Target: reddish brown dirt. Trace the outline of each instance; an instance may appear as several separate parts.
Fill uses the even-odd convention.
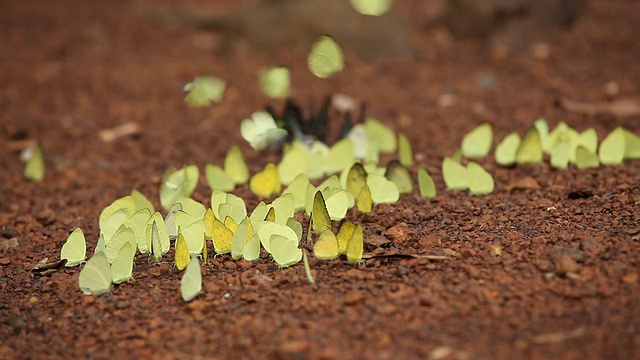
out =
[[[498,137],[524,129],[542,115],[553,125],[562,119],[581,131],[593,125],[602,137],[619,124],[639,133],[638,117],[587,116],[564,112],[554,104],[562,97],[583,101],[605,101],[605,83],[617,81],[621,96],[640,96],[640,3],[632,1],[592,0],[572,29],[560,32],[552,44],[550,59],[542,60],[524,52],[496,60],[476,42],[449,40],[419,32],[422,15],[410,1],[398,1],[397,10],[412,22],[418,58],[415,62],[370,64],[347,53],[347,69],[328,81],[315,80],[305,68],[305,54],[286,50],[274,51],[272,58],[246,53],[226,57],[216,54],[217,36],[185,26],[159,24],[144,14],[156,5],[142,1],[85,2],[7,1],[0,4],[0,82],[1,174],[0,223],[3,235],[0,262],[0,358],[348,358],[549,359],[640,358],[640,310],[638,229],[640,216],[640,162],[588,170],[555,171],[546,165],[501,169],[490,158],[480,162],[496,177],[496,192],[479,198],[444,190],[439,168],[442,157],[455,151],[463,134],[484,120],[492,123]],[[451,260],[401,259],[372,260],[355,267],[340,259],[328,262],[310,261],[318,286],[307,285],[302,264],[281,271],[266,257],[254,264],[218,257],[204,269],[204,294],[189,305],[179,295],[179,273],[170,262],[152,266],[143,255],[137,256],[133,281],[116,287],[111,294],[97,297],[85,296],[77,289],[78,268],[66,269],[49,277],[31,277],[31,269],[42,259],[56,260],[69,231],[80,225],[86,232],[90,251],[96,246],[98,212],[116,198],[137,187],[157,204],[158,181],[167,167],[220,162],[230,144],[240,143],[253,171],[274,159],[251,151],[239,136],[239,121],[267,102],[258,92],[254,75],[259,67],[274,62],[292,67],[295,95],[307,109],[328,93],[339,92],[367,101],[371,115],[406,133],[427,169],[434,175],[439,195],[428,201],[410,194],[391,206],[378,206],[373,215],[355,218],[364,224],[368,252],[450,255]],[[217,73],[229,82],[223,104],[196,111],[183,105],[182,84],[202,73]],[[40,140],[47,156],[48,173],[41,185],[24,181],[23,167],[13,146],[20,138]],[[99,130],[131,121],[144,125],[141,134],[106,144],[97,139]],[[207,8],[210,14],[228,14],[248,4],[228,0],[211,5],[189,0],[188,6]],[[508,184],[529,175],[541,185],[540,189],[507,191]],[[437,96],[455,91],[458,99],[452,107],[438,107]],[[209,192],[203,180],[193,197],[208,204]],[[252,207],[257,201],[244,186],[238,191]],[[482,78],[495,77],[495,90],[478,85]],[[569,199],[570,191],[588,191],[590,198]]]

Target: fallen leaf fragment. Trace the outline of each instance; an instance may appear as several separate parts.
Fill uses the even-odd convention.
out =
[[[640,99],[632,98],[624,98],[608,102],[598,102],[586,103],[578,102],[567,99],[560,99],[560,106],[567,111],[581,114],[594,115],[607,113],[617,117],[626,117],[640,115]]]
[[[585,335],[586,331],[583,327],[578,327],[576,329],[564,332],[550,333],[537,335],[532,338],[532,342],[535,344],[539,344],[560,343],[571,339],[580,337]]]
[[[529,176],[525,176],[525,177],[519,179],[507,185],[505,188],[507,191],[511,191],[517,189],[540,189],[540,186],[538,182],[533,178]]]
[[[110,129],[104,129],[99,132],[99,137],[101,141],[108,143],[113,141],[121,137],[138,134],[140,131],[140,127],[137,123],[133,122],[129,122]]]
[[[32,276],[35,277],[50,276],[54,273],[64,268],[67,262],[67,259],[63,259],[58,261],[47,263],[38,263],[32,270]]]

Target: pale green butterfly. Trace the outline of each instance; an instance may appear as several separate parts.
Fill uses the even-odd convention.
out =
[[[260,258],[260,244],[261,244],[259,236],[255,232],[254,235],[250,238],[248,243],[246,244],[244,249],[243,256],[244,260],[250,261],[254,261]]]
[[[211,76],[202,76],[194,78],[192,82],[185,85],[183,90],[188,93],[185,98],[185,100],[190,106],[197,107],[202,107],[211,105],[211,103],[219,103],[222,99],[225,89],[225,82],[219,78]]]
[[[190,197],[197,185],[199,177],[199,168],[195,165],[188,165],[176,171],[170,172],[164,176],[162,182],[159,192],[161,205],[165,209],[169,210],[175,203],[181,199]]]
[[[79,274],[79,287],[85,295],[98,295],[109,292],[111,289],[112,277],[109,262],[105,253],[101,251],[97,251],[87,262]]]
[[[367,184],[369,187],[371,193],[371,197],[374,204],[384,204],[382,203],[390,204],[395,203],[399,198],[400,194],[397,185],[387,179],[383,176],[378,174],[373,173],[369,173],[367,177]]]
[[[244,203],[240,204],[236,203],[225,203],[220,205],[218,210],[220,218],[223,222],[226,217],[230,217],[237,224],[242,221],[247,214],[246,209]]]
[[[150,258],[155,261],[159,261],[164,254],[168,252],[170,245],[169,239],[161,224],[159,227],[155,219],[152,223],[147,225],[147,230],[146,230],[148,242]]]
[[[550,152],[549,135],[549,129],[547,121],[543,118],[540,118],[534,121],[533,127],[535,127],[538,133],[540,140],[541,146],[544,152]]]
[[[269,239],[270,253],[276,263],[281,267],[287,267],[298,263],[302,258],[302,251],[296,242],[285,236],[278,234],[272,234]]]
[[[636,135],[630,131],[626,129],[623,130],[625,140],[625,144],[624,159],[636,159],[640,158],[640,136]]]
[[[260,239],[260,242],[267,252],[271,253],[270,244],[270,239],[273,234],[277,234],[283,236],[291,241],[297,246],[300,240],[294,230],[287,226],[267,221],[263,221],[259,223],[257,229],[257,233]]]
[[[114,233],[116,229],[132,214],[136,211],[136,200],[131,194],[126,196],[122,197],[115,200],[109,205],[102,210],[99,216],[99,227],[101,231],[106,231],[107,238]],[[115,212],[119,212],[119,216],[114,217]],[[112,228],[113,231],[109,232],[107,228]]]
[[[286,224],[286,225],[294,231],[298,239],[302,239],[302,233],[303,229],[302,228],[302,224],[292,217],[291,217],[287,219]]]
[[[469,188],[469,184],[467,178],[467,171],[465,167],[458,162],[449,157],[445,157],[442,163],[442,175],[444,179],[446,185],[448,190],[465,190]]]
[[[194,220],[198,220],[203,218],[206,211],[206,207],[201,203],[191,198],[187,197],[188,198],[183,198],[177,201],[182,205],[182,210],[191,216]]]
[[[550,160],[551,166],[557,169],[566,169],[570,160],[571,145],[568,140],[562,140],[557,142],[556,142],[552,150],[551,156]]]
[[[432,178],[424,167],[420,166],[418,168],[418,183],[421,196],[428,199],[436,196],[436,191],[435,184]]]
[[[470,161],[467,166],[466,171],[466,175],[469,187],[470,193],[473,195],[484,195],[493,192],[494,188],[494,180],[490,173],[489,173],[478,164],[474,162]]]
[[[323,162],[323,167],[325,174],[333,174],[341,172],[346,168],[350,168],[355,161],[354,144],[348,137],[340,140],[333,145],[325,155]]]
[[[187,302],[191,301],[200,294],[202,293],[202,275],[200,266],[200,262],[197,256],[192,256],[181,279],[180,285],[182,299]]]
[[[598,136],[596,131],[594,128],[590,128],[580,133],[577,142],[578,142],[578,146],[582,146],[593,154],[597,153],[598,141]]]
[[[202,219],[194,222],[183,229],[181,231],[184,237],[191,255],[198,254],[202,253],[204,244],[203,240],[205,236],[205,225]]]
[[[131,228],[134,232],[136,241],[134,245],[134,251],[138,244],[146,244],[146,226],[148,222],[151,217],[151,211],[147,208],[142,208],[130,216],[123,224],[126,226]]]
[[[44,179],[45,173],[45,167],[44,156],[41,147],[37,144],[30,152],[30,156],[26,164],[24,171],[24,176],[29,180],[36,182],[40,182]]]
[[[268,207],[275,209],[275,222],[281,224],[286,224],[287,219],[293,216],[295,212],[295,197],[291,194],[284,194],[274,200]]]
[[[119,251],[117,255],[114,259],[111,266],[112,282],[115,284],[119,284],[126,281],[130,280],[132,277],[134,257],[135,257],[135,246],[133,246],[129,243],[125,243]]]
[[[346,190],[338,188],[326,188],[322,193],[325,199],[325,204],[329,215],[331,219],[335,221],[340,220],[344,218],[349,207],[349,198]]]
[[[515,132],[513,132],[508,135],[496,146],[495,153],[495,159],[497,163],[504,166],[508,166],[512,165],[516,163],[516,155],[521,142],[520,136]]]
[[[259,78],[260,86],[263,93],[267,96],[273,98],[280,98],[285,97],[288,95],[290,83],[290,78],[289,69],[285,67],[272,67],[264,69],[260,70]]]
[[[397,147],[397,141],[396,134],[388,127],[376,119],[367,118],[364,123],[367,136],[369,140],[369,146],[374,146],[379,152],[386,153],[392,153],[396,151]]]
[[[266,216],[270,209],[263,200],[254,208],[249,217],[255,230],[257,231],[258,222],[259,223],[265,220]]]
[[[592,167],[599,167],[599,160],[596,154],[580,144],[576,149],[575,159],[576,165],[578,169],[584,169]]]
[[[108,218],[100,229],[100,233],[104,236],[105,240],[105,244],[109,242],[115,234],[125,222],[129,217],[130,214],[127,209],[123,208],[113,213],[110,218]]]
[[[106,256],[106,243],[105,239],[104,234],[100,234],[94,250],[94,255],[98,252],[103,252]]]
[[[382,15],[388,11],[391,7],[393,0],[350,0],[352,5],[355,10],[361,14],[365,15],[374,16],[378,16]]]
[[[233,191],[235,188],[235,184],[232,178],[221,168],[215,165],[211,164],[205,164],[205,176],[207,184],[212,190],[218,190],[226,192]]]
[[[344,56],[339,46],[330,36],[322,35],[313,45],[307,59],[309,70],[315,75],[321,78],[326,78],[342,70],[344,66]]]
[[[599,161],[604,165],[617,165],[622,163],[624,159],[625,147],[625,142],[624,129],[621,127],[617,127],[601,142],[599,150]]]
[[[362,225],[358,224],[355,227],[352,235],[348,242],[347,246],[346,251],[347,260],[351,263],[358,263],[362,261],[363,254],[364,250],[364,236],[363,232]]]
[[[413,188],[412,178],[409,169],[398,161],[394,160],[388,163],[385,173],[385,177],[392,182],[397,186],[398,190],[401,194],[412,193]]]
[[[143,194],[136,189],[133,189],[130,194],[133,200],[134,200],[135,210],[137,211],[141,209],[146,208],[150,210],[150,213],[154,213],[155,209],[153,205],[144,194]]]
[[[277,165],[281,183],[288,186],[299,174],[306,174],[307,170],[307,150],[300,146],[290,146],[285,152],[279,164]]]
[[[111,264],[118,254],[120,250],[125,243],[129,243],[134,249],[137,247],[137,243],[134,231],[131,228],[124,225],[121,225],[111,239],[107,240],[105,245],[107,258]]]
[[[253,235],[253,227],[249,218],[250,217],[245,217],[245,219],[241,221],[235,234],[233,235],[231,247],[231,255],[234,260],[242,259],[245,249],[245,247]]]
[[[283,192],[282,195],[288,194],[292,194],[294,198],[295,211],[301,211],[305,209],[306,199],[306,190],[308,185],[310,184],[309,180],[305,174],[299,174],[289,185]]]
[[[542,161],[543,157],[543,151],[540,134],[536,127],[530,127],[525,134],[516,153],[516,162],[519,164],[538,163]]]
[[[492,126],[488,123],[483,123],[475,128],[464,136],[461,145],[461,151],[462,155],[468,158],[483,158],[487,156],[491,148],[493,136]]]
[[[69,235],[65,243],[61,249],[61,259],[67,259],[67,262],[65,266],[70,267],[78,265],[84,261],[86,257],[86,242],[84,234],[81,228],[78,227]]]
[[[143,242],[138,241],[138,248],[141,253],[145,253],[149,252],[152,258],[158,259],[169,250],[170,246],[169,236],[166,231],[166,226],[161,214],[162,213],[156,211],[149,219],[145,225],[145,241]],[[152,230],[155,226],[156,230]]]
[[[229,149],[225,157],[224,166],[224,171],[233,181],[237,185],[245,184],[249,179],[250,174],[242,153],[238,145],[232,145]]]
[[[316,164],[322,164],[326,155],[330,150],[328,146],[320,141],[316,141],[309,148],[307,152],[307,156],[306,163],[307,163],[306,176],[310,179],[318,179],[324,176],[324,170],[323,166],[319,166]]]
[[[406,136],[401,132],[398,136],[398,159],[403,166],[410,167],[413,165],[413,155],[411,145],[408,140]]]
[[[270,145],[281,142],[287,135],[287,131],[277,127],[274,119],[268,112],[264,111],[253,112],[250,119],[244,119],[241,123],[240,129],[242,137],[256,150],[261,150]]]
[[[165,230],[170,240],[173,241],[176,239],[178,234],[177,229],[177,219],[180,215],[179,214],[183,213],[182,207],[182,203],[175,203],[172,207],[167,213],[166,217],[164,218]]]

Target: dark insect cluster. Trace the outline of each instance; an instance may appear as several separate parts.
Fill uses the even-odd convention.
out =
[[[287,131],[288,135],[285,140],[287,142],[298,140],[308,143],[318,140],[330,145],[343,138],[347,137],[349,133],[355,124],[364,122],[365,116],[365,103],[361,104],[359,112],[355,121],[353,119],[354,116],[350,110],[343,111],[332,106],[332,96],[327,96],[324,100],[319,110],[314,108],[307,118],[303,114],[302,109],[294,99],[288,98],[281,113],[278,114],[271,104],[267,105],[266,109],[276,121],[279,121],[279,125]]]

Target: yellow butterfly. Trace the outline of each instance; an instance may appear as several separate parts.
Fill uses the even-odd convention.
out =
[[[372,211],[372,207],[373,205],[371,192],[369,186],[365,184],[362,188],[356,200],[358,211],[365,213]]]
[[[179,234],[176,241],[175,256],[175,263],[178,270],[182,270],[186,268],[190,260],[189,248],[183,234]]]
[[[256,195],[264,197],[269,197],[273,195],[277,194],[281,192],[281,184],[279,175],[278,170],[275,164],[269,163],[265,167],[262,171],[257,173],[251,178],[250,183],[250,190]]]
[[[223,223],[216,219],[213,223],[212,228],[212,237],[213,241],[214,249],[218,254],[225,254],[231,252],[232,246],[232,240],[234,236],[233,231],[226,227]]]
[[[357,263],[362,261],[364,247],[363,240],[363,230],[361,225],[356,225],[352,235],[348,243],[346,251],[347,259],[350,263]]]
[[[320,234],[314,245],[313,250],[316,257],[321,260],[330,260],[339,257],[339,246],[338,241],[335,234],[330,230],[326,230]]]
[[[314,232],[318,234],[322,234],[323,232],[332,228],[331,219],[328,212],[325,202],[324,197],[321,191],[316,191],[314,197],[313,210],[311,214],[313,221],[313,228]]]
[[[354,163],[348,172],[346,182],[346,190],[353,198],[357,198],[361,191],[364,185],[366,185],[368,175],[366,171],[361,163]]]
[[[539,163],[543,160],[543,152],[540,134],[536,128],[537,127],[530,127],[525,134],[516,153],[516,161],[518,164]]]
[[[336,237],[338,242],[339,248],[339,253],[342,254],[346,253],[347,248],[349,241],[352,237],[356,227],[354,223],[346,219],[341,226]]]
[[[36,182],[40,182],[44,179],[45,173],[45,165],[44,156],[41,147],[37,144],[31,151],[31,155],[28,160],[24,170],[24,176],[29,180]]]

